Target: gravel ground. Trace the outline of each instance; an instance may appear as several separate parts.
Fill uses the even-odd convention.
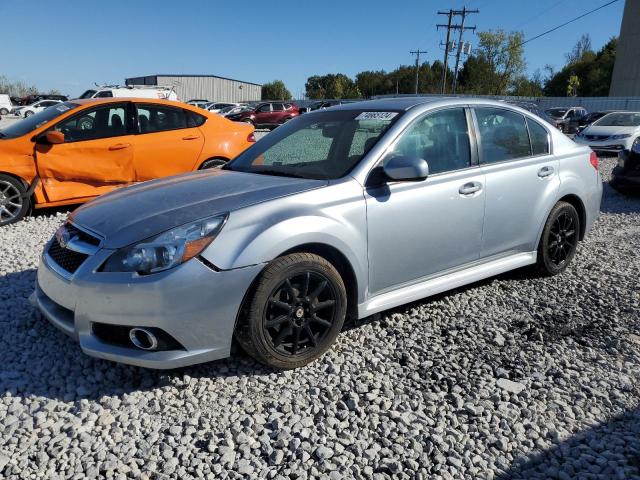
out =
[[[37,259],[43,245],[65,217],[65,212],[43,214],[0,231],[0,478],[126,478],[431,479],[640,478],[639,348],[640,344],[639,284],[640,200],[620,196],[605,184],[602,215],[590,237],[582,244],[571,268],[561,276],[543,280],[515,272],[369,318],[346,329],[331,352],[307,368],[282,373],[268,370],[239,352],[227,360],[169,372],[158,372],[92,359],[37,314],[26,299],[33,289]],[[605,180],[615,162],[610,158],[600,163]]]

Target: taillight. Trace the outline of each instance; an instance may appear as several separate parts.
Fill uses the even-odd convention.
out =
[[[599,164],[598,158],[596,153],[592,151],[590,155],[590,163],[597,171]]]
[[[247,138],[247,142],[254,143],[256,142],[256,140],[253,132],[249,134]]]

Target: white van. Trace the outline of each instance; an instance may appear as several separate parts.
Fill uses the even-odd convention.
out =
[[[0,115],[6,115],[10,113],[12,111],[13,107],[10,97],[8,94],[0,94]]]
[[[112,86],[101,86],[86,91],[79,97],[80,99],[93,98],[100,98],[123,97],[165,99],[178,101],[178,97],[173,89],[169,87],[149,86],[122,86],[114,85]]]

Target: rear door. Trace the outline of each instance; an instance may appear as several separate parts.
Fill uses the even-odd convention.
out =
[[[135,145],[134,160],[136,180],[140,182],[186,172],[194,170],[204,144],[204,135],[197,125],[202,123],[205,117],[185,109],[161,104],[135,102],[135,118],[138,132],[134,140]]]
[[[133,137],[130,133],[127,111],[128,103],[118,103],[105,105],[85,110],[61,121],[52,128],[65,134],[65,142],[57,145],[45,145],[37,144],[35,148],[37,169],[48,200],[53,202],[100,195],[119,187],[132,183],[135,179],[133,165]]]
[[[512,110],[492,107],[474,107],[475,119],[479,133],[479,159],[486,183],[486,207],[481,254],[482,258],[503,254],[535,251],[540,227],[554,202],[559,188],[559,163],[550,153],[550,136],[545,127],[532,119]]]

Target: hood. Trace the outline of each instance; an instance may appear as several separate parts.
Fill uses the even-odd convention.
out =
[[[76,209],[69,217],[71,221],[104,237],[104,248],[121,248],[184,224],[221,213],[229,212],[251,205],[324,186],[329,182],[318,180],[311,180],[236,172],[225,170],[213,169],[143,183],[106,194]]]
[[[606,126],[590,125],[582,131],[583,134],[588,135],[607,135],[607,136],[623,134],[633,134],[640,129],[640,127],[633,126],[629,127],[619,126]]]

